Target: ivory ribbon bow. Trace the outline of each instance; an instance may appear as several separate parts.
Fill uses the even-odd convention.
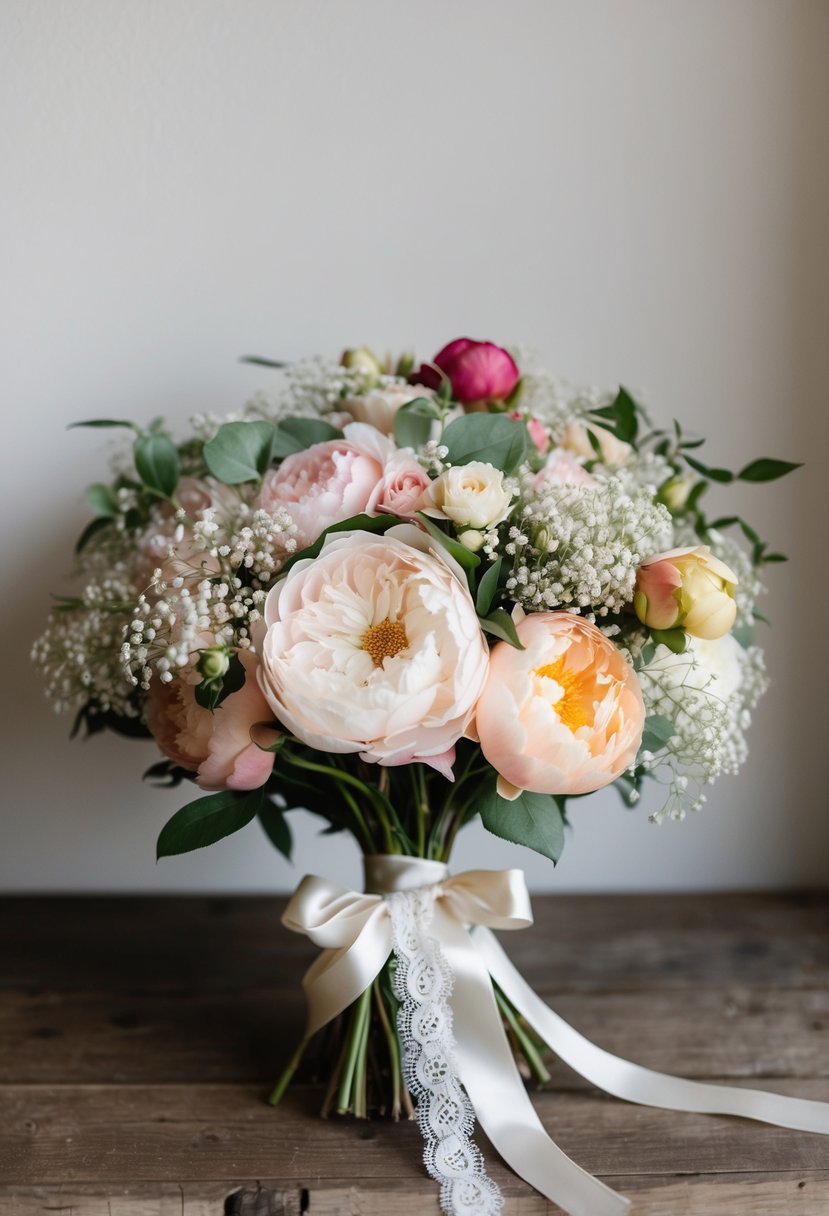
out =
[[[473,870],[452,877],[443,863],[400,856],[382,855],[366,858],[366,893],[360,894],[318,877],[305,876],[290,901],[282,919],[287,928],[306,935],[324,950],[302,979],[308,1002],[308,1034],[312,1034],[353,1003],[377,976],[393,950],[391,919],[386,894],[434,886],[434,916],[427,933],[438,941],[454,978],[452,1004],[457,1072],[481,1125],[497,1151],[516,1173],[571,1216],[621,1216],[631,1202],[591,1176],[563,1153],[544,1130],[518,1072],[493,994],[493,979],[531,1027],[564,1062],[596,1086],[621,1099],[648,1106],[681,1111],[742,1116],[796,1130],[829,1134],[829,1104],[753,1090],[683,1080],[632,1064],[592,1044],[543,1003],[515,969],[490,930],[524,928],[533,923],[529,897],[522,870]]]

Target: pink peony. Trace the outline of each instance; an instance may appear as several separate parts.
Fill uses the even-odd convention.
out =
[[[523,790],[560,795],[577,795],[592,792],[615,781],[636,758],[646,713],[636,674],[617,649],[595,625],[570,612],[550,612],[529,614],[516,624],[518,635],[525,648],[522,652],[504,641],[496,644],[491,653],[488,679],[477,705],[475,727],[484,755],[499,774],[498,789],[503,797],[514,798]]]
[[[313,445],[305,451],[287,457],[278,468],[266,474],[253,507],[271,511],[281,506],[288,511],[297,528],[296,538],[299,549],[309,546],[327,527],[365,511],[371,497],[382,477],[383,467],[377,457],[346,439],[337,439]]]
[[[266,782],[273,768],[274,756],[258,747],[251,741],[250,732],[253,725],[272,719],[272,713],[259,688],[256,677],[257,661],[251,652],[241,652],[239,656],[247,674],[242,688],[231,694],[212,712],[197,704],[194,685],[179,678],[166,685],[158,682],[152,685],[145,713],[147,723],[161,751],[172,761],[188,771],[197,773],[196,782],[204,790],[246,790],[258,788]]]
[[[491,401],[501,402],[507,399],[520,378],[520,372],[511,355],[504,349],[492,343],[476,341],[468,338],[459,338],[446,345],[433,359],[432,363],[448,377],[455,399],[465,406],[471,406]],[[441,379],[434,369],[425,364],[414,377],[416,382],[434,389],[440,387]]]

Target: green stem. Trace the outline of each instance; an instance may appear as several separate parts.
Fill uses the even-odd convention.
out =
[[[343,1067],[339,1086],[336,1109],[339,1114],[348,1113],[353,1107],[353,1086],[358,1054],[364,1042],[363,1029],[368,1017],[371,988],[367,988],[354,1004],[346,1045]]]
[[[504,995],[497,987],[493,987],[494,995],[501,1014],[518,1043],[536,1082],[541,1085],[549,1082],[551,1078],[539,1052],[519,1020],[513,1007]]]
[[[301,769],[326,775],[337,781],[340,785],[342,794],[356,818],[358,825],[370,852],[374,852],[376,847],[375,843],[358,803],[345,787],[351,786],[363,794],[371,794],[370,789],[361,781],[343,770],[313,762],[292,754],[287,748],[282,750],[281,759]]]
[[[275,1106],[279,1104],[293,1077],[302,1059],[310,1041],[310,1036],[306,1036],[299,1043],[282,1073],[268,1099],[270,1105]]]
[[[392,1088],[392,1118],[396,1121],[400,1119],[401,1105],[401,1084],[402,1076],[400,1052],[398,1036],[390,1021],[381,989],[379,979],[375,979],[373,986],[375,1004],[381,1026],[387,1041]]]

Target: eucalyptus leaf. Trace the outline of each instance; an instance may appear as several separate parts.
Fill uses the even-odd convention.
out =
[[[93,483],[86,488],[86,498],[89,505],[96,515],[111,518],[118,514],[118,505],[115,493],[111,487],[103,483]]]
[[[501,798],[493,784],[482,798],[480,812],[483,825],[493,834],[503,839],[528,847],[548,858],[556,864],[563,850],[565,841],[564,824],[561,810],[555,798],[550,795],[523,791],[514,801]]]
[[[418,397],[406,403],[397,410],[394,420],[394,431],[395,439],[399,447],[409,447],[416,450],[429,440],[434,421],[440,418],[440,409],[432,398]]]
[[[220,481],[228,485],[236,485],[260,480],[271,461],[271,452],[275,431],[272,423],[262,420],[225,423],[220,427],[215,437],[203,446],[203,455],[210,473]]]
[[[139,436],[135,441],[133,448],[135,467],[144,485],[168,498],[172,496],[178,484],[180,476],[180,465],[177,449],[171,440],[165,435],[155,432]]]
[[[317,443],[342,438],[342,431],[322,419],[291,417],[280,420],[273,435],[269,459],[282,459],[290,455],[303,451]]]
[[[655,753],[666,747],[670,740],[676,733],[674,725],[667,716],[656,714],[646,716],[642,738],[639,750]]]
[[[448,449],[447,460],[451,465],[464,465],[474,461],[488,463],[507,474],[512,473],[526,457],[529,439],[525,422],[500,414],[473,413],[453,420],[443,433],[440,443]]]
[[[185,853],[211,844],[243,828],[258,814],[263,804],[264,794],[262,789],[246,792],[224,791],[194,800],[176,812],[163,828],[157,841],[157,858]]]

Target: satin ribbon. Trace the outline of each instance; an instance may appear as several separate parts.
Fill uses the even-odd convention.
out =
[[[682,1111],[742,1116],[797,1130],[829,1134],[829,1104],[752,1090],[683,1080],[635,1065],[595,1046],[540,1000],[509,960],[490,930],[523,928],[533,923],[529,897],[522,870],[473,870],[452,877],[443,863],[408,857],[380,855],[366,858],[366,894],[360,894],[313,875],[304,877],[283,914],[284,926],[309,938],[324,950],[302,979],[308,1003],[307,1034],[312,1034],[352,1004],[375,979],[392,952],[392,930],[385,894],[428,886],[434,887],[435,902],[430,934],[437,939],[454,976],[452,1003],[458,1073],[479,1121],[496,1150],[516,1173],[571,1216],[622,1216],[630,1202],[579,1167],[548,1136],[535,1111],[515,1063],[493,994],[493,979],[531,1027],[564,1062],[596,1086],[617,1097],[637,1104]]]

